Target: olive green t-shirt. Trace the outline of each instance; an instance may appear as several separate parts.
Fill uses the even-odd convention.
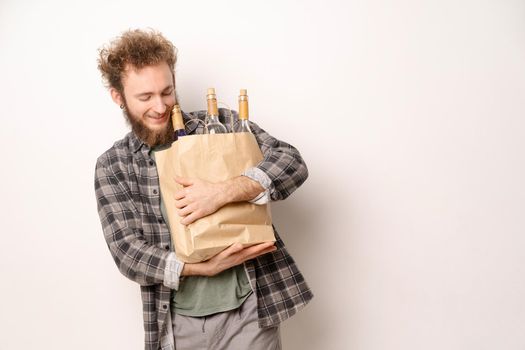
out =
[[[196,317],[205,316],[238,308],[248,297],[252,291],[244,265],[238,265],[211,277],[201,276],[187,276],[182,278],[180,282],[178,291],[173,291],[172,296],[172,306],[177,314]],[[162,191],[161,193],[161,209],[162,215],[169,228],[169,223],[166,209],[162,200]],[[158,147],[151,152],[151,156],[155,159],[155,152],[163,149],[166,147]]]

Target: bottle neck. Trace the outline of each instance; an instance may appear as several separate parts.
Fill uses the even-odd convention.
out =
[[[249,112],[248,103],[247,99],[239,99],[239,119],[242,120],[248,120],[249,116]]]
[[[174,121],[173,119],[173,124],[174,130],[185,130],[184,125],[180,116],[175,115],[174,117],[173,115]]]
[[[216,98],[211,97],[207,99],[207,112],[209,117],[213,116],[217,116],[219,115],[218,111],[217,102]]]
[[[208,115],[208,123],[220,123],[218,115]]]
[[[248,120],[244,119],[240,119],[236,125],[235,129],[237,133],[238,132],[247,132],[252,133]]]
[[[180,130],[180,129],[184,130],[184,125],[182,115],[182,113],[179,106],[177,104],[172,110],[171,117],[172,119],[172,123],[174,130]]]

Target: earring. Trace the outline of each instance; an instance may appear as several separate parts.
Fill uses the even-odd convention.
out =
[[[124,104],[121,104],[120,107],[120,109],[124,109]]]

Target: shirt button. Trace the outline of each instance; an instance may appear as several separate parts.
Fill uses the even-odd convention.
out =
[[[165,304],[161,307],[165,310],[169,309],[168,308],[168,305]]]
[[[154,195],[158,194],[158,193],[157,189],[153,189],[153,194],[156,194]]]
[[[149,160],[149,165],[152,166],[154,165],[154,161],[153,160]]]
[[[163,223],[163,219],[162,218],[158,218],[158,223],[162,224]]]
[[[167,250],[169,250],[170,246],[168,245],[166,245],[165,248]]]

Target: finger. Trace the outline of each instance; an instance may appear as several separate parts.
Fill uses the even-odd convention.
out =
[[[178,211],[178,215],[182,217],[185,217],[193,213],[194,209],[193,208],[191,205],[189,205],[179,210]]]
[[[175,179],[176,182],[185,187],[193,185],[193,180],[189,179],[190,178],[185,178],[176,176]]]
[[[274,247],[270,247],[258,252],[248,256],[246,258],[244,261],[250,260],[263,255],[273,252],[277,250],[277,247],[273,246]]]
[[[181,209],[185,207],[189,204],[189,201],[185,198],[178,200],[175,201],[175,206],[177,209]]]
[[[256,249],[250,252],[250,255],[257,255],[262,253],[263,252],[273,251],[277,249],[276,248],[272,241],[270,244],[259,245]]]
[[[238,253],[242,251],[243,249],[243,245],[240,243],[234,243],[220,253],[220,258],[224,258]]]
[[[175,200],[179,200],[185,197],[186,196],[186,192],[183,188],[182,190],[179,190],[174,193],[174,198]]]
[[[237,253],[240,257],[241,259],[246,260],[251,257],[257,256],[261,254],[261,252],[266,251],[264,250],[272,249],[273,246],[274,248],[274,242],[264,242],[264,243],[253,245],[249,247],[242,249],[242,251],[238,251]]]
[[[192,212],[192,213],[184,218],[181,222],[181,224],[186,225],[188,225],[192,223],[198,219],[200,218],[198,214],[196,212]]]
[[[254,245],[247,248],[246,249],[246,253],[249,254],[253,254],[266,249],[269,248],[273,247],[275,244],[275,242],[271,241],[269,242],[265,242]]]
[[[234,243],[227,249],[229,249],[231,253],[235,253],[239,252],[243,250],[243,245],[240,243]]]

